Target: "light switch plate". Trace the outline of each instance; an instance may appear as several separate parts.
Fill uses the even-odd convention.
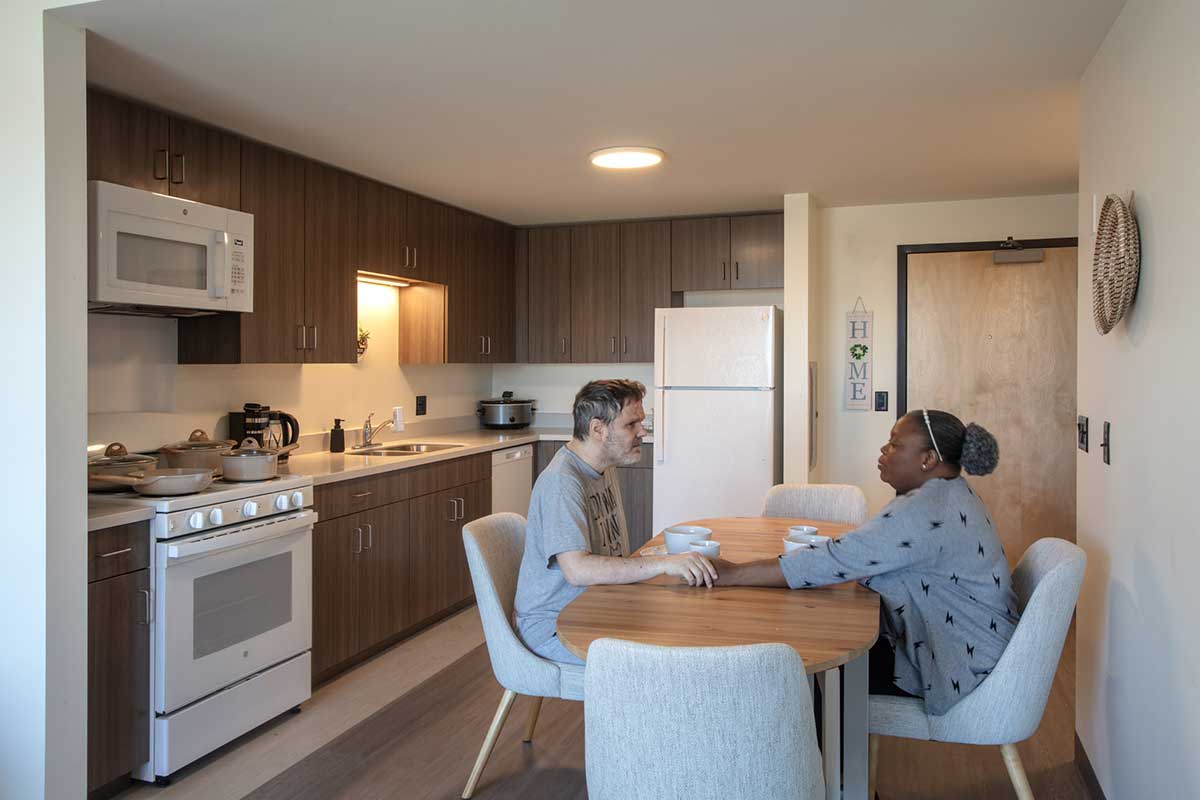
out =
[[[1088,434],[1089,436],[1089,422],[1088,417],[1080,414],[1077,418],[1077,445],[1078,449],[1086,453],[1089,449]]]
[[[415,416],[421,416],[427,414],[427,396],[423,395],[417,395],[415,405]]]
[[[888,411],[888,391],[876,391],[874,394],[874,411]]]

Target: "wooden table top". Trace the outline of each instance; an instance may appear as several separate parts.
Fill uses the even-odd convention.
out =
[[[753,587],[694,588],[681,583],[678,578],[662,576],[638,584],[591,586],[561,612],[557,624],[558,637],[569,651],[586,660],[587,647],[598,638],[616,638],[666,646],[726,646],[774,642],[787,643],[799,653],[809,674],[834,668],[865,654],[878,637],[879,596],[853,582],[814,589],[799,590]],[[853,529],[849,526],[816,520],[755,517],[701,519],[686,523],[712,528],[712,539],[720,543],[722,559],[740,563],[775,556],[783,552],[782,539],[791,525],[808,524],[835,538]],[[638,553],[664,543],[661,533],[641,547]]]

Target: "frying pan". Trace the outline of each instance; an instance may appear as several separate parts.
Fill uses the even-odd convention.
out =
[[[211,485],[213,478],[212,470],[205,468],[169,468],[165,469],[148,469],[127,475],[91,475],[89,480],[102,482],[117,487],[127,487],[142,495],[153,496],[185,495],[199,492]]]

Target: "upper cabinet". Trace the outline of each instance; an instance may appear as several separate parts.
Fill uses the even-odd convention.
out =
[[[358,233],[357,178],[348,173],[310,161],[306,163],[304,288],[305,304],[303,343],[306,363],[355,363],[357,359],[357,291],[356,274]]]
[[[575,225],[571,229],[570,262],[571,307],[570,320],[572,362],[619,362],[620,321],[620,226],[616,224]]]
[[[570,363],[572,359],[571,337],[572,333],[571,319],[572,303],[571,270],[572,231],[571,227],[534,228],[528,231],[527,253],[528,311],[528,359],[530,363]]]
[[[169,166],[169,191],[171,195],[212,205],[235,209],[240,205],[241,157],[242,142],[239,137],[198,123],[172,117],[170,121]]]
[[[671,307],[671,282],[672,224],[668,221],[623,223],[620,227],[620,334],[619,361],[624,362],[652,362],[654,358],[654,309]]]
[[[451,363],[511,363],[515,360],[514,285],[514,252],[513,231],[509,226],[480,216],[455,210],[452,217],[452,249],[451,272],[447,280],[447,361]]]
[[[357,258],[356,269],[388,275],[414,277],[408,271],[411,249],[405,247],[407,195],[400,190],[372,180],[360,178],[358,182]]]
[[[781,288],[783,284],[783,218],[781,213],[756,215],[672,220],[672,291],[697,291],[752,288]]]
[[[454,255],[452,227],[457,210],[438,202],[415,195],[408,195],[405,230],[402,240],[404,252],[403,276],[438,283],[447,283],[453,269]]]

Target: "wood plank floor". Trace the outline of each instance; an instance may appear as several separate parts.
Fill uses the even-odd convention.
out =
[[[249,794],[253,800],[277,800],[303,798],[458,798],[502,691],[493,678],[485,647],[480,647]],[[532,745],[519,742],[530,700],[518,698],[475,796],[484,800],[503,798],[585,798],[583,712],[581,703],[546,700]],[[920,798],[1010,798],[1014,796],[998,747],[974,747],[884,739],[881,745],[879,791],[882,800],[906,800]],[[1087,792],[1073,764],[1074,636],[1069,639],[1040,730],[1019,748],[1035,795],[1041,799],[1088,800]],[[647,764],[657,756],[648,752]]]

